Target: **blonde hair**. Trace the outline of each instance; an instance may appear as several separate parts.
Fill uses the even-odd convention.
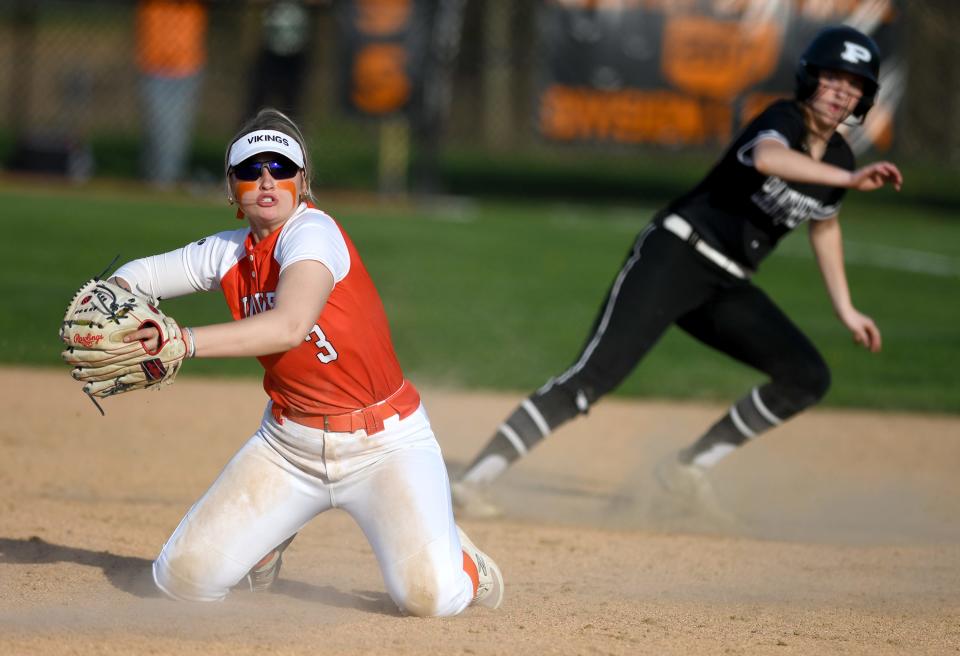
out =
[[[316,202],[311,190],[311,178],[312,168],[309,153],[303,136],[298,126],[290,117],[276,109],[267,107],[262,109],[254,116],[247,120],[228,143],[224,161],[228,198],[231,194],[229,176],[229,159],[230,147],[245,134],[260,130],[274,130],[292,137],[299,145],[303,153],[304,161],[303,171],[304,179],[304,186],[301,196],[305,199]]]

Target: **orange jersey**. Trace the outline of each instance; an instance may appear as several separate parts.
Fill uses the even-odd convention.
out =
[[[276,247],[281,236],[291,239],[303,238],[300,233],[285,235],[297,222],[327,220],[336,227],[346,247],[349,269],[342,279],[336,281],[338,272],[334,271],[336,283],[313,329],[299,346],[286,352],[257,358],[265,368],[264,388],[275,404],[309,414],[338,414],[369,406],[386,398],[400,387],[403,376],[393,348],[386,316],[380,297],[352,242],[339,225],[321,212],[308,209],[297,214],[281,228],[254,245],[249,232],[244,242],[244,255],[221,280],[221,289],[235,319],[271,309],[281,270],[287,263]]]
[[[395,354],[383,305],[368,273],[349,237],[330,216],[303,203],[284,225],[256,244],[248,228],[218,233],[171,252],[127,263],[114,274],[133,284],[136,291],[154,300],[220,288],[235,320],[272,309],[278,282],[283,268],[301,260],[320,260],[333,274],[335,285],[316,322],[301,344],[286,352],[257,358],[265,368],[264,388],[277,407],[287,408],[309,415],[330,415],[350,412],[381,402],[399,389],[404,379]]]

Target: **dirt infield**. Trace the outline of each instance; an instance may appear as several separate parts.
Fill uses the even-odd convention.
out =
[[[564,428],[505,476],[496,496],[509,509],[505,520],[462,521],[472,537],[498,560],[507,581],[507,596],[501,610],[470,609],[455,619],[402,618],[386,595],[370,548],[346,515],[334,510],[311,523],[291,547],[275,595],[238,592],[220,604],[178,604],[158,597],[149,579],[149,564],[179,520],[259,422],[265,398],[256,381],[196,381],[187,376],[165,391],[110,399],[102,418],[65,373],[0,368],[3,413],[8,419],[0,434],[0,654],[540,654],[939,654],[960,652],[960,418],[816,410],[757,441],[715,469],[714,480],[720,497],[742,520],[720,527],[667,511],[648,475],[654,461],[704,428],[722,408],[679,403],[605,401],[587,418]],[[466,394],[427,389],[423,397],[452,470],[461,467],[518,399],[512,395]]]

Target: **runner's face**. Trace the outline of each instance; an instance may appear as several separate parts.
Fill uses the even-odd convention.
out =
[[[824,122],[838,125],[851,115],[857,104],[863,95],[864,81],[860,76],[843,71],[825,69],[820,71],[817,91],[810,100],[811,107],[816,115]]]

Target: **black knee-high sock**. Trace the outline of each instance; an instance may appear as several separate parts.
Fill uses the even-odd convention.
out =
[[[774,414],[760,396],[760,388],[754,388],[751,392],[732,405],[726,414],[693,444],[680,452],[679,460],[685,464],[692,464],[702,467],[711,467],[747,441],[781,423],[785,418]]]
[[[487,484],[499,476],[515,461],[525,454],[550,433],[552,429],[535,403],[533,397],[524,400],[497,430],[488,443],[467,469],[460,479],[466,482],[478,484]]]

